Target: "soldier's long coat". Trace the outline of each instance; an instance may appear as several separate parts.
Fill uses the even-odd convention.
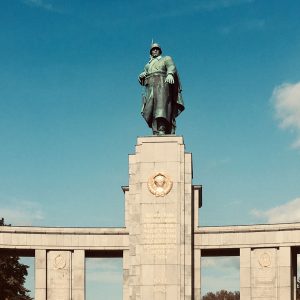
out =
[[[153,119],[160,118],[167,120],[168,127],[165,133],[175,133],[176,123],[176,118],[184,109],[184,105],[181,93],[181,86],[174,62],[170,56],[166,56],[164,57],[160,56],[153,59],[145,66],[146,79],[140,83],[145,86],[145,93],[143,96],[142,115],[151,129],[153,123]],[[174,78],[174,84],[165,83],[165,79],[168,74],[172,74]]]

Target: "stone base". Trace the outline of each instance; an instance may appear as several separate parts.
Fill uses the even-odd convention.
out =
[[[126,211],[129,236],[128,279],[128,291],[130,299],[191,299],[192,291],[191,277],[192,271],[192,247],[191,243],[192,227],[192,196],[192,182],[191,155],[184,152],[183,138],[176,136],[161,136],[157,137],[144,137],[138,138],[135,154],[129,157],[130,170],[129,189],[126,199]]]

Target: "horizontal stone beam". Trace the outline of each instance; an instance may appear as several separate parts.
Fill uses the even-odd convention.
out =
[[[300,244],[300,223],[295,223],[291,224],[274,224],[256,225],[234,226],[206,227],[198,227],[194,232],[194,247],[197,249],[216,249],[253,247],[251,248],[260,247],[269,247],[288,246],[296,246]]]
[[[80,250],[78,249],[87,250],[117,250],[121,251],[129,248],[129,243],[128,234],[125,228],[69,228],[25,227],[21,227],[1,226],[0,231],[0,248],[5,249],[41,249]]]

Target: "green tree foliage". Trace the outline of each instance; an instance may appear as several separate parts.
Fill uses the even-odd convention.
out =
[[[203,296],[202,300],[239,300],[240,298],[240,292],[238,291],[233,292],[229,292],[225,290],[222,290],[215,293],[210,292]]]
[[[0,300],[33,300],[28,294],[29,290],[24,287],[25,280],[25,276],[27,276],[27,268],[29,267],[19,262],[19,257],[14,255],[0,253]],[[0,221],[0,226],[5,226],[3,217]]]

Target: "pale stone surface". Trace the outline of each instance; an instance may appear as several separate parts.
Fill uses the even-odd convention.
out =
[[[279,299],[291,299],[292,297],[292,288],[293,284],[292,277],[292,257],[291,248],[289,247],[279,247],[278,254],[278,275],[279,295]]]
[[[36,288],[35,291],[35,300],[46,300],[46,289],[47,288],[43,289]]]
[[[192,266],[191,243],[192,227],[191,166],[185,166],[191,163],[191,155],[184,153],[183,138],[174,136],[164,136],[162,137],[148,137],[138,138],[135,156],[131,155],[129,160],[130,168],[129,191],[127,200],[128,213],[127,220],[129,235],[129,242],[134,243],[134,247],[130,245],[129,256],[129,295],[130,299],[142,298],[140,299],[183,299],[187,296],[191,297],[191,272]],[[155,196],[148,187],[149,178],[154,178],[160,171],[172,180],[172,188],[170,192],[160,197]],[[140,274],[139,278],[136,273]]]
[[[278,247],[279,245],[292,246],[300,245],[300,223],[294,223],[292,224],[267,224],[263,225],[223,226],[200,227],[196,228],[194,233],[195,243],[194,247],[203,249],[230,248],[259,247],[263,248],[274,247]]]
[[[46,294],[47,284],[46,280],[47,272],[47,263],[46,250],[35,250],[35,299],[38,300],[46,300]]]
[[[130,265],[129,258],[129,252],[128,250],[124,250],[123,253],[123,299],[129,299],[129,263]]]
[[[199,249],[195,249],[194,252],[194,271],[194,300],[200,300],[201,298],[201,250]]]
[[[47,300],[71,300],[71,284],[72,280],[71,275],[71,251],[48,251],[47,254]]]
[[[251,297],[251,288],[249,287],[250,288],[244,287],[240,287],[240,299],[245,300],[249,300],[253,299]]]
[[[251,249],[249,248],[241,248],[240,251],[240,295],[241,299],[251,299]]]
[[[199,206],[200,202],[199,204],[200,198],[199,200],[200,191],[201,187],[199,186],[193,186],[193,191],[194,205],[193,209],[194,221],[193,219],[194,225],[194,230],[197,230],[199,225],[199,212],[200,204]]]
[[[251,295],[253,299],[257,299],[261,298],[268,299],[277,299],[277,287],[278,283],[277,270],[277,248],[266,248],[264,249],[252,249],[251,254]]]
[[[75,250],[72,254],[72,271],[71,269],[72,275],[72,300],[84,300],[85,298],[85,251],[83,250]]]

